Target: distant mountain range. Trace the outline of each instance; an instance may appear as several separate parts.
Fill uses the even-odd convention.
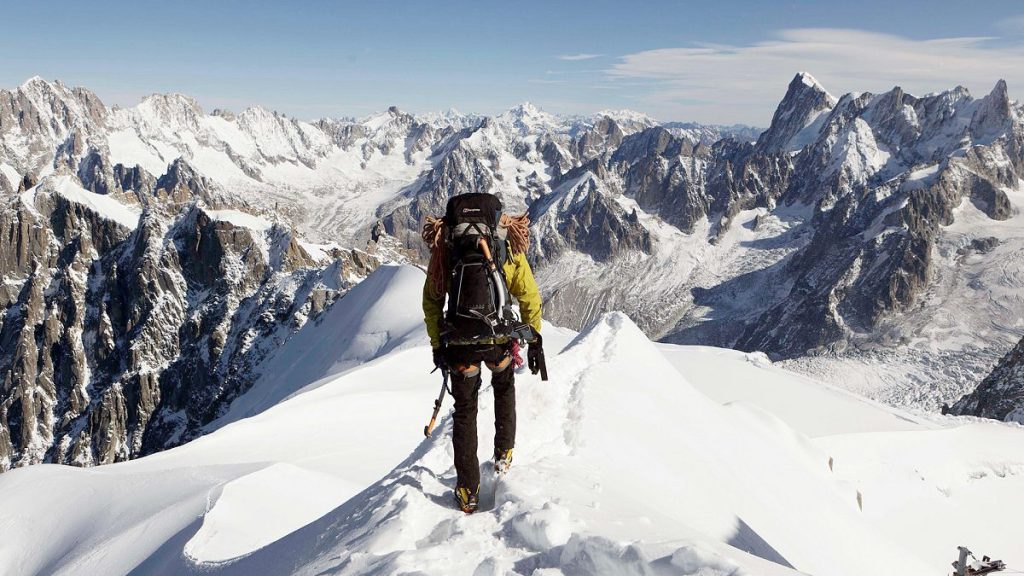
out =
[[[1024,203],[1024,113],[1001,82],[984,98],[975,99],[963,88],[917,98],[901,91],[833,97],[807,73],[794,77],[767,130],[657,122],[639,112],[609,111],[586,117],[558,117],[525,103],[495,117],[450,113],[411,115],[394,108],[361,120],[327,119],[307,123],[259,108],[206,114],[192,98],[178,94],[152,95],[134,108],[108,108],[90,91],[34,78],[14,90],[0,92],[0,303],[4,310],[0,333],[0,467],[47,461],[89,464],[122,460],[196,437],[258,378],[264,352],[287,340],[380,263],[422,260],[427,255],[417,233],[424,216],[441,213],[450,195],[481,191],[499,194],[510,212],[527,212],[533,221],[531,255],[552,321],[578,329],[607,310],[623,310],[654,338],[764,351],[796,368],[820,372],[842,364],[848,378],[870,380],[869,394],[893,402],[935,407],[968,391],[1024,333],[1019,285],[1024,275],[1024,233],[1019,209]],[[880,363],[900,367],[896,373],[855,370]]]

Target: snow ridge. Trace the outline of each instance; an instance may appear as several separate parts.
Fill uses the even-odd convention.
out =
[[[388,300],[420,288],[424,273],[410,267],[379,269],[356,304],[378,291],[385,297],[360,319],[355,304],[339,317],[314,327],[313,355],[363,349],[362,339],[384,329],[411,344],[378,351],[371,362],[334,374],[305,387],[302,380],[319,378],[318,369],[293,372],[291,385],[301,391],[185,446],[99,471],[40,466],[0,475],[0,525],[17,555],[0,553],[0,569],[21,573],[322,574],[372,574],[414,571],[431,574],[678,574],[727,575],[862,574],[878,565],[899,565],[903,575],[925,575],[944,569],[958,541],[967,536],[975,549],[993,550],[1013,565],[1020,530],[959,522],[934,523],[923,510],[963,520],[1004,491],[1017,491],[1024,476],[1021,430],[1000,424],[920,421],[777,369],[764,359],[731,351],[654,344],[621,312],[604,315],[582,334],[544,326],[553,380],[542,384],[523,372],[518,386],[520,431],[513,468],[496,483],[483,458],[482,510],[468,517],[452,507],[451,421],[446,416],[432,438],[416,440],[417,425],[438,382],[425,368],[430,354],[416,314],[388,305]],[[43,491],[64,514],[35,516]],[[482,423],[493,408],[486,386],[481,395]],[[364,325],[347,346],[336,337]],[[481,457],[491,451],[482,426]],[[374,444],[357,440],[374,429]],[[950,460],[950,444],[963,456]],[[805,416],[820,414],[817,425]]]

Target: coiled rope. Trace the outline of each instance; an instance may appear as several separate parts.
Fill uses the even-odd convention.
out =
[[[443,219],[432,216],[427,216],[420,235],[430,249],[431,255],[427,270],[431,297],[438,298],[444,294],[448,259],[446,243],[444,241],[447,231]],[[502,214],[499,225],[507,230],[507,237],[513,254],[525,253],[529,246],[529,217],[525,214],[514,216]]]

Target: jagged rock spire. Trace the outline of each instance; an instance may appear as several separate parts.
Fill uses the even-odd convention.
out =
[[[758,147],[765,152],[775,152],[790,149],[793,139],[823,112],[835,106],[837,100],[822,87],[809,73],[799,72],[790,83],[785,96],[776,110],[769,129],[762,134],[757,143]]]

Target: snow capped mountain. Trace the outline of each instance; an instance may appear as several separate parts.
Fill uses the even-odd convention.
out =
[[[591,120],[591,124],[595,123],[603,118],[607,118],[612,121],[626,133],[631,133],[654,127],[660,125],[657,121],[651,117],[643,113],[626,109],[619,110],[602,110],[596,113]]]
[[[485,117],[477,114],[465,114],[455,108],[451,108],[443,112],[430,112],[419,114],[416,117],[422,122],[432,125],[437,128],[451,127],[457,130],[462,130],[477,125]]]
[[[795,76],[769,127],[759,138],[719,127],[660,126],[641,114],[623,111],[563,119],[525,103],[494,118],[450,113],[417,117],[394,107],[366,118],[304,122],[262,109],[205,114],[194,100],[180,94],[153,95],[134,108],[108,109],[89,91],[35,79],[0,95],[0,189],[5,199],[2,252],[7,342],[26,341],[0,357],[0,370],[14,383],[0,399],[6,410],[0,424],[0,450],[9,463],[63,460],[77,441],[96,462],[142,454],[197,433],[216,416],[191,407],[152,394],[129,411],[118,399],[96,400],[155,365],[161,372],[188,361],[204,374],[200,386],[218,405],[252,385],[261,337],[277,346],[291,331],[270,337],[270,318],[297,328],[310,316],[303,306],[320,311],[383,260],[410,261],[427,256],[418,232],[425,216],[440,214],[449,196],[482,190],[500,195],[508,211],[529,214],[534,223],[531,257],[546,300],[546,317],[578,330],[610,310],[624,311],[652,338],[763,351],[810,375],[840,370],[842,384],[888,402],[933,408],[964,395],[1021,336],[1024,305],[1015,290],[1024,274],[1021,218],[1024,116],[1001,81],[981,100],[961,88],[918,98],[900,91],[833,97],[806,73]],[[93,354],[129,351],[140,321],[153,317],[150,350],[133,363],[98,370]],[[56,380],[45,401],[31,393],[34,374],[61,370],[78,375]],[[123,305],[140,311],[102,321],[105,290],[122,291]],[[64,368],[44,362],[46,345],[84,352]],[[125,267],[151,251],[152,274],[129,281]],[[230,231],[212,213],[232,214],[254,232]],[[116,424],[82,424],[101,408]],[[178,334],[174,347],[157,343],[164,331]],[[216,240],[207,254],[186,240]],[[136,280],[161,286],[161,292],[131,288]],[[193,374],[169,372],[160,387]],[[350,249],[371,242],[378,255]],[[90,402],[71,400],[84,385]],[[188,289],[163,295],[183,278]],[[182,268],[160,281],[157,270]],[[27,342],[50,329],[50,341]],[[47,228],[51,219],[68,220],[62,227]]]
[[[82,88],[71,89],[58,82],[50,83],[39,77],[33,77],[14,90],[0,90],[0,126],[4,135],[0,141],[0,190],[15,191],[26,174],[34,179],[51,171],[57,155],[72,155],[88,145],[86,135],[100,129],[105,125],[108,112],[96,96]]]
[[[764,130],[740,124],[727,126],[713,125],[705,125],[689,122],[669,122],[662,125],[675,136],[684,138],[695,144],[702,144],[710,146],[719,141],[727,138],[743,142],[754,142]]]
[[[809,73],[801,72],[796,75],[789,85],[787,92],[773,117],[770,128],[758,137],[758,146],[763,150],[769,152],[800,150],[803,146],[812,142],[816,139],[828,115],[837,103],[836,98],[830,94]]]
[[[522,136],[533,135],[544,133],[555,133],[564,131],[566,127],[565,122],[553,115],[539,109],[529,102],[524,102],[497,116],[496,121],[500,124],[508,127]]]
[[[428,574],[863,574],[887,565],[908,576],[942,573],[961,545],[1002,558],[1011,567],[1024,563],[1018,544],[1023,534],[1016,523],[972,522],[979,511],[997,507],[1010,517],[1019,513],[1023,462],[1021,429],[1000,423],[938,417],[923,419],[779,369],[762,354],[651,343],[624,314],[606,314],[584,333],[544,326],[552,381],[542,383],[524,373],[517,384],[520,425],[514,465],[499,481],[486,472],[481,511],[468,516],[452,508],[451,420],[447,413],[432,438],[418,436],[439,380],[425,368],[430,353],[418,311],[392,304],[418,296],[424,275],[416,268],[384,266],[332,307],[330,320],[307,325],[301,346],[275,353],[286,390],[268,386],[255,405],[243,396],[244,409],[206,437],[158,454],[98,469],[34,466],[0,475],[1,572],[19,574],[374,574],[413,571]],[[481,421],[489,421],[493,407],[486,391],[481,397]],[[359,359],[360,365],[331,365],[332,356]],[[484,439],[479,452],[486,459],[492,447]],[[373,430],[374,442],[353,441]]]

